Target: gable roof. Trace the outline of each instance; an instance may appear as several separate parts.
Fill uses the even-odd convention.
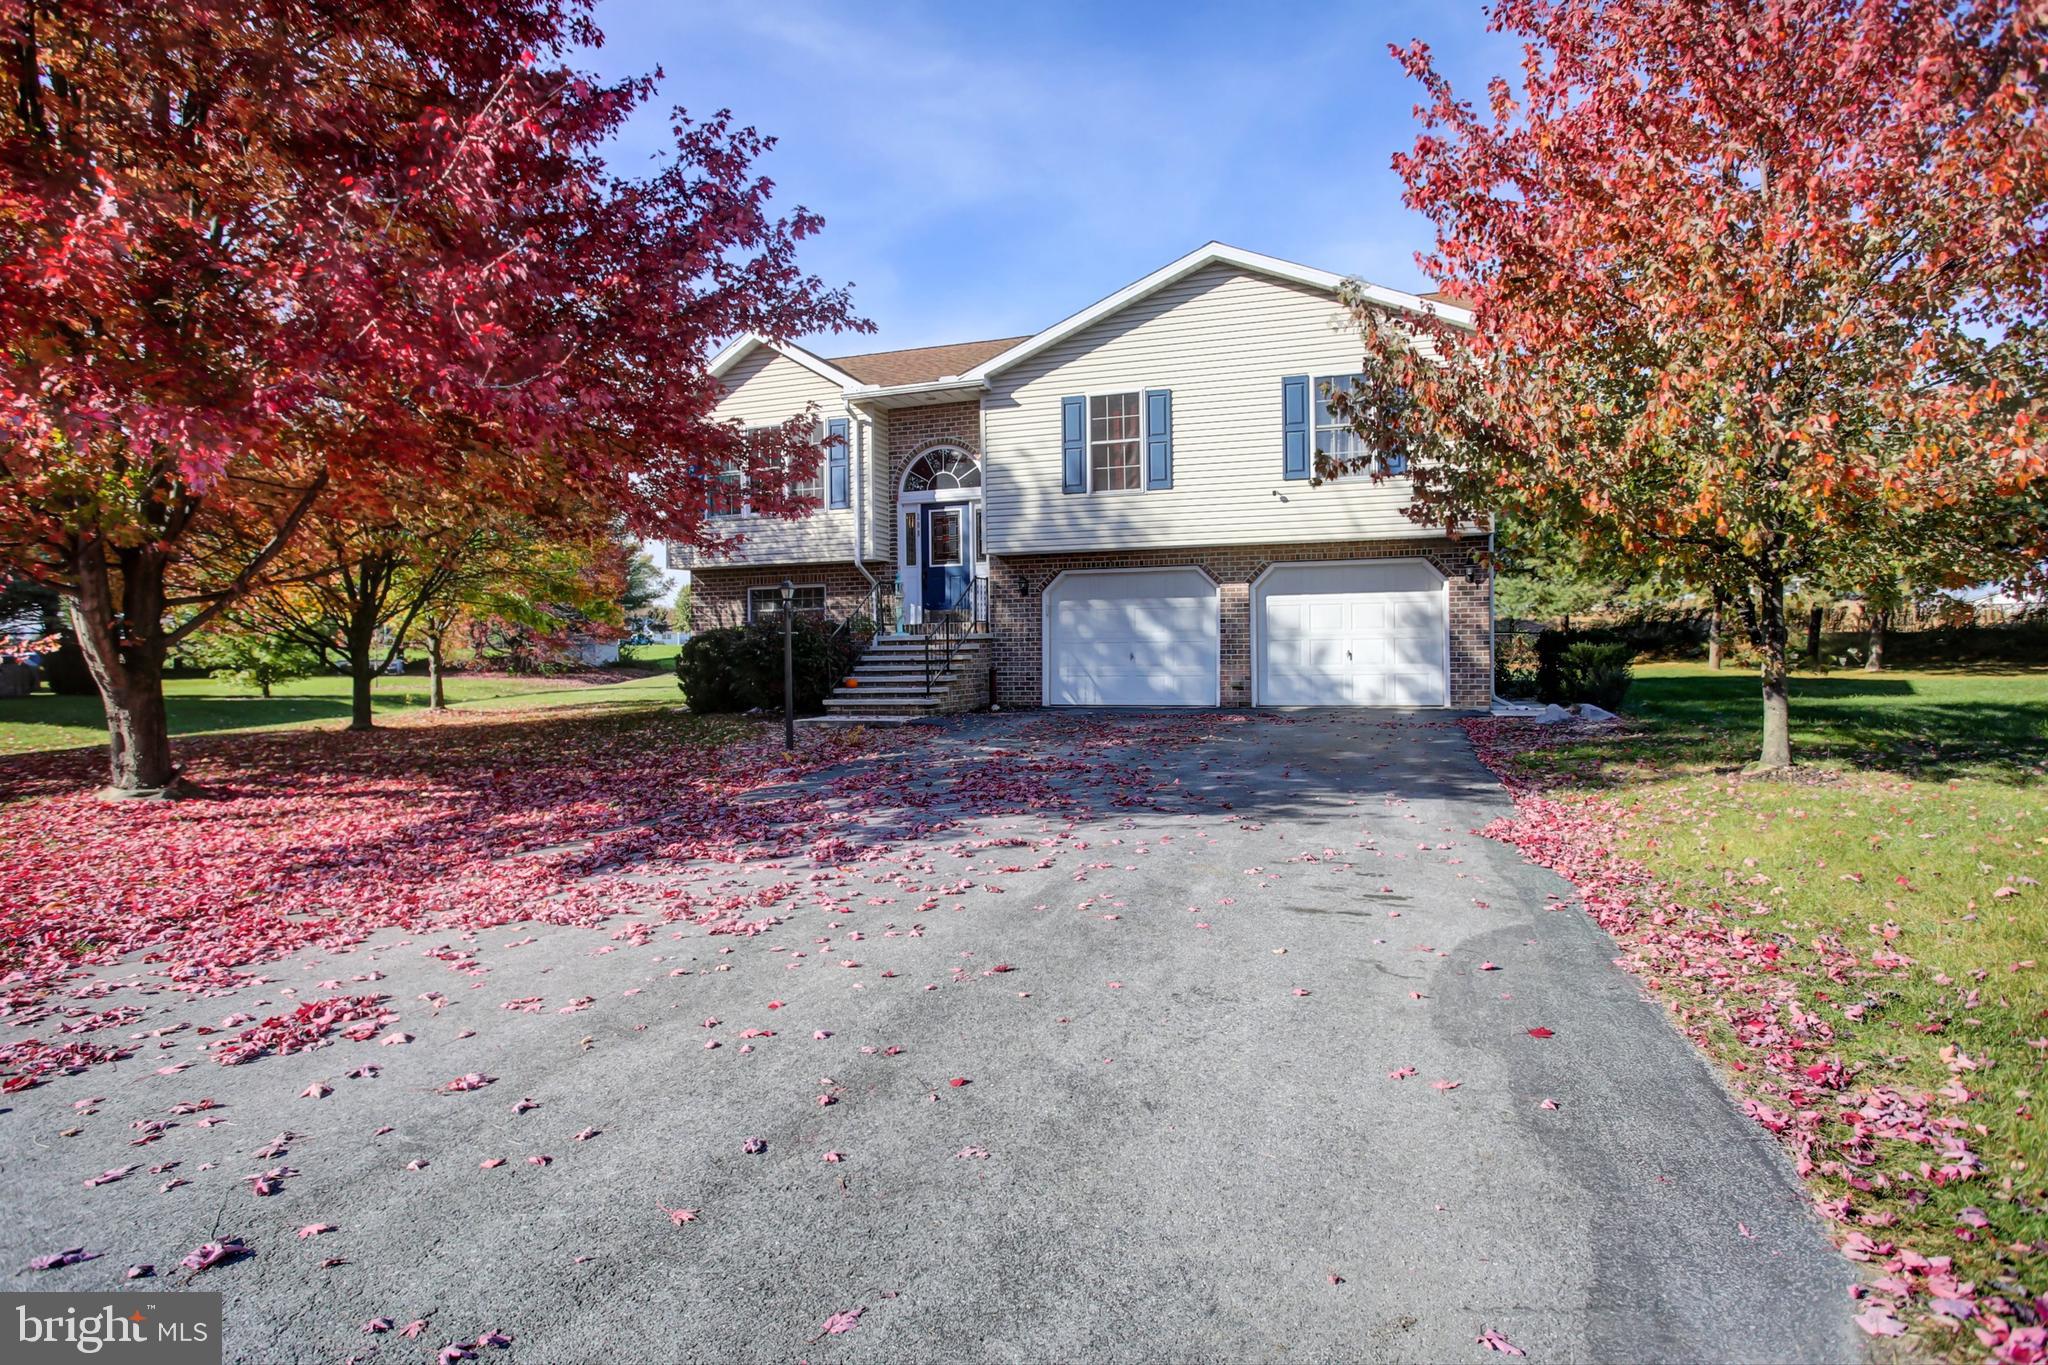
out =
[[[1212,241],[1044,330],[1025,339],[961,375],[963,379],[983,380],[1052,346],[1083,329],[1206,266],[1221,264],[1335,293],[1346,281],[1346,276]],[[1464,310],[1447,300],[1436,300],[1360,281],[1361,292],[1369,300],[1409,312],[1438,314],[1459,322],[1470,321]]]
[[[720,377],[756,346],[766,346],[841,388],[874,394],[877,390],[912,390],[924,394],[920,401],[930,401],[935,389],[922,388],[948,381],[947,388],[983,387],[990,376],[1055,345],[1083,329],[1204,267],[1219,264],[1334,293],[1348,280],[1346,276],[1212,241],[1036,334],[1024,336],[849,355],[829,360],[790,342],[773,342],[754,334],[734,338],[714,356],[708,369]],[[1469,304],[1440,290],[1419,295],[1359,281],[1364,298],[1403,311],[1441,316],[1452,322],[1470,324]]]
[[[856,387],[861,382],[821,357],[792,343],[772,341],[757,334],[744,334],[730,340],[709,362],[708,371],[713,377],[721,377],[756,347],[767,347],[827,380],[844,388]]]
[[[829,362],[863,384],[883,388],[934,381],[957,376],[1027,338],[1010,337],[835,357]]]

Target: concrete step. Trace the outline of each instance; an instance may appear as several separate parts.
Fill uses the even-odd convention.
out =
[[[850,712],[877,711],[892,709],[912,709],[935,708],[943,702],[944,696],[937,694],[923,694],[886,697],[862,696],[858,692],[844,695],[836,693],[826,698],[824,704],[830,710],[842,710]]]
[[[896,698],[900,696],[946,696],[946,682],[951,679],[943,679],[931,688],[926,688],[923,677],[895,684],[891,681],[872,681],[863,676],[857,689],[843,685],[831,691],[831,696],[876,696],[880,698]]]
[[[920,643],[927,637],[925,632],[912,630],[886,633],[872,637],[875,643],[901,644],[906,643]],[[954,638],[963,639],[985,639],[990,635],[990,631],[986,627],[970,630],[959,630],[954,632]]]
[[[907,681],[924,681],[924,665],[920,663],[911,667],[896,667],[892,665],[873,665],[869,663],[860,663],[847,677],[858,677],[863,684],[870,679],[877,681],[889,681],[893,684],[903,684]],[[953,659],[952,667],[932,673],[932,682],[944,677],[958,677],[961,673],[961,659]]]
[[[873,644],[862,653],[861,658],[918,659],[925,657],[926,651],[921,643],[907,644]],[[964,653],[980,653],[985,650],[987,642],[977,638],[954,642],[951,652],[957,655]],[[934,653],[945,653],[943,649],[935,649]]]

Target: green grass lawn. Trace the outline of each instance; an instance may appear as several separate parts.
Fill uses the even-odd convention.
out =
[[[322,675],[277,685],[268,700],[234,683],[203,678],[166,681],[168,718],[173,736],[243,730],[346,724],[350,714],[350,679]],[[673,672],[674,647],[667,648],[665,661],[647,658],[664,652],[660,648],[636,651],[636,660],[664,670],[647,676],[622,669],[617,680],[589,681],[586,674],[574,679],[449,675],[445,689],[450,706],[471,709],[677,704],[681,699]],[[103,713],[98,696],[59,696],[43,691],[23,699],[0,699],[0,755],[101,744],[105,738]],[[379,678],[374,685],[374,711],[379,717],[422,712],[427,704],[428,681],[422,672]]]
[[[1640,729],[1520,756],[1525,767],[1547,769],[1563,793],[1619,801],[1631,816],[1612,825],[1619,851],[1646,864],[1683,904],[1706,908],[1779,945],[1783,976],[1835,1032],[1835,1051],[1861,1070],[1856,1083],[1932,1093],[1959,1082],[1975,1095],[1967,1103],[1936,1103],[1984,1162],[1979,1179],[1862,1191],[1825,1172],[1815,1182],[1830,1197],[1850,1193],[1855,1211],[1898,1220],[1871,1233],[1931,1256],[1947,1254],[1983,1294],[2048,1289],[2048,1093],[2048,911],[2048,747],[2048,669],[1842,673],[1794,678],[1792,708],[1795,751],[1806,770],[1792,780],[1744,777],[1761,735],[1756,675],[1661,664],[1641,669],[1626,706]],[[1904,971],[1828,974],[1846,948],[1866,962],[1884,945],[1912,960]],[[1892,1170],[1918,1160],[1911,1149],[1886,1151],[1873,1170]],[[1722,1061],[1738,1060],[1744,1050],[1724,1033],[1713,1041]],[[1989,1228],[1971,1229],[1961,1211],[1975,1207],[1989,1216]]]

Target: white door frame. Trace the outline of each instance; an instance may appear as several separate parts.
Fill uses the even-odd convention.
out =
[[[960,504],[963,512],[963,536],[974,551],[970,569],[980,584],[979,600],[982,620],[988,619],[987,584],[989,563],[980,523],[985,522],[984,488],[906,491],[902,485],[921,458],[949,449],[974,462],[986,478],[986,467],[981,458],[960,445],[942,442],[906,461],[896,489],[893,535],[897,543],[897,578],[903,623],[916,624],[922,621],[922,574],[914,560],[903,526],[905,511],[915,509],[919,517],[919,544],[923,540],[922,517],[924,508],[934,504]]]
[[[1193,572],[1207,582],[1216,605],[1215,667],[1216,691],[1213,706],[1221,708],[1221,585],[1206,571],[1194,564],[1102,569],[1062,570],[1041,590],[1039,597],[1041,648],[1040,669],[1040,706],[1052,707],[1067,705],[1050,701],[1050,655],[1052,638],[1049,619],[1049,605],[1059,584],[1071,577],[1101,577],[1121,575]],[[1189,708],[1162,707],[1158,709],[1185,709]]]
[[[898,580],[904,622],[914,624],[922,620],[922,596],[923,576],[920,566],[913,562],[903,524],[905,513],[914,510],[919,518],[919,545],[923,544],[923,510],[936,505],[960,506],[963,514],[963,535],[973,550],[972,571],[977,579],[984,580],[980,596],[982,619],[986,618],[986,584],[988,564],[985,548],[976,532],[976,512],[983,504],[983,494],[976,490],[946,490],[928,492],[898,493],[895,534],[898,544]]]
[[[1270,564],[1251,581],[1248,590],[1251,690],[1254,709],[1266,705],[1260,693],[1264,677],[1261,630],[1263,616],[1260,589],[1265,580],[1277,570],[1298,567],[1352,567],[1415,563],[1426,567],[1441,580],[1443,601],[1444,639],[1444,702],[1442,707],[1429,709],[1449,709],[1451,697],[1452,641],[1451,579],[1439,567],[1425,556],[1389,556],[1365,559],[1280,561]]]

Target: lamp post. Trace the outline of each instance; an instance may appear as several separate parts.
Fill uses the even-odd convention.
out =
[[[784,646],[784,710],[786,751],[793,752],[795,747],[794,724],[793,612],[794,583],[786,578],[780,585],[779,595],[782,606]]]

